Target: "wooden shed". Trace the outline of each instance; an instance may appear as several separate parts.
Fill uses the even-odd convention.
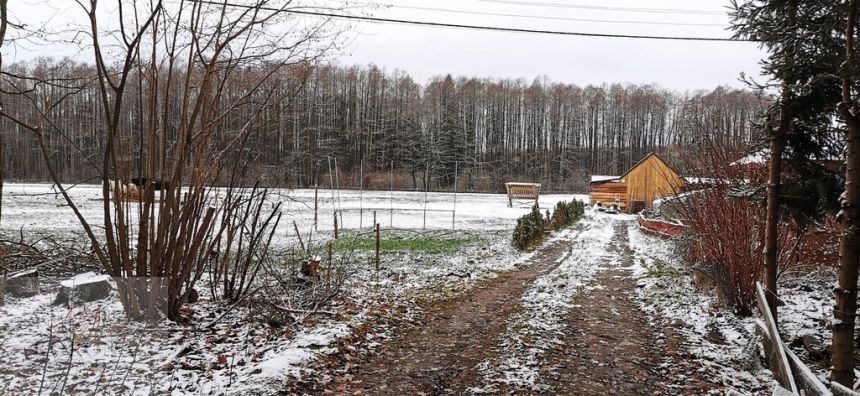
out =
[[[655,153],[651,153],[645,157],[621,176],[592,176],[591,183],[591,204],[601,203],[605,205],[617,204],[621,210],[628,212],[638,208],[634,208],[634,201],[641,201],[641,205],[648,209],[653,209],[653,200],[674,194],[684,184],[684,180],[677,172]]]

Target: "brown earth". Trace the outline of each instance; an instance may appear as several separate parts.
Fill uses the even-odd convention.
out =
[[[523,293],[530,282],[558,266],[557,259],[571,248],[574,234],[544,246],[532,257],[530,264],[518,270],[505,273],[455,298],[432,302],[423,306],[424,316],[420,324],[404,325],[396,337],[375,351],[355,360],[334,356],[321,364],[325,369],[339,373],[334,380],[311,383],[293,384],[285,393],[306,394],[432,395],[465,394],[470,387],[481,385],[477,365],[486,359],[506,329],[507,319],[519,310]],[[588,288],[577,295],[573,308],[566,316],[568,328],[561,346],[542,355],[541,370],[548,389],[540,392],[503,387],[497,389],[498,394],[613,394],[626,395],[649,394],[702,394],[714,388],[713,384],[691,376],[677,377],[673,368],[679,366],[672,342],[666,342],[665,330],[652,327],[636,303],[634,292],[636,285],[627,268],[634,263],[628,244],[626,223],[617,221],[612,244],[622,259],[613,266],[607,263]],[[680,370],[689,375],[690,369]]]
[[[552,394],[581,395],[607,394],[620,395],[665,394],[703,394],[716,387],[713,383],[694,377],[681,378],[675,375],[679,356],[675,355],[678,341],[667,343],[660,333],[665,332],[672,338],[672,328],[658,329],[652,326],[638,306],[635,295],[636,283],[630,274],[629,267],[633,265],[633,257],[629,247],[626,224],[617,224],[612,244],[621,259],[614,266],[607,263],[605,269],[592,282],[595,287],[578,294],[567,317],[568,330],[562,348],[554,350],[545,357]],[[693,363],[684,361],[683,365],[688,366],[682,371],[687,372]]]

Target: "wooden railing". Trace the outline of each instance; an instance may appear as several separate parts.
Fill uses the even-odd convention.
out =
[[[764,289],[761,284],[757,282],[756,287],[757,304],[762,316],[763,321],[756,321],[757,332],[762,336],[762,341],[768,363],[774,376],[783,388],[795,395],[818,396],[860,396],[860,394],[835,382],[831,382],[830,390],[815,375],[790,349],[786,348],[779,335],[776,323],[768,308]]]

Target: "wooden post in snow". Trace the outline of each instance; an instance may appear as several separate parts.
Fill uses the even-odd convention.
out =
[[[375,262],[376,266],[375,267],[376,271],[379,271],[380,267],[380,227],[379,223],[375,223],[376,232],[375,255]]]
[[[336,209],[333,213],[334,217],[334,238],[337,239],[338,239],[338,218],[337,211]]]

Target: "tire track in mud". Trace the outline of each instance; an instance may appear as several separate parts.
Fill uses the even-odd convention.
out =
[[[339,380],[305,385],[289,392],[313,394],[430,395],[457,395],[475,393],[512,394],[590,395],[597,394],[650,395],[671,394],[703,394],[714,389],[714,384],[692,377],[680,379],[682,384],[671,384],[680,380],[667,375],[664,364],[685,365],[672,357],[658,329],[652,327],[647,316],[639,307],[635,295],[636,282],[630,271],[635,263],[628,236],[628,221],[600,215],[580,221],[570,233],[540,248],[521,269],[505,273],[454,298],[422,304],[423,318],[418,326],[401,328],[399,334],[372,353],[329,369],[338,372]],[[497,381],[500,367],[487,368],[487,362],[512,357],[509,350],[498,351],[498,347],[509,335],[513,319],[530,313],[525,307],[524,297],[543,276],[548,277],[567,260],[596,266],[597,270],[583,277],[573,296],[554,318],[562,325],[561,330],[542,335],[551,345],[536,356],[537,380],[528,386]],[[601,234],[611,241],[589,247]]]
[[[384,343],[379,351],[345,367],[341,378],[349,379],[300,390],[309,393],[365,394],[382,395],[423,395],[462,394],[469,384],[475,383],[478,375],[477,366],[505,329],[508,317],[520,309],[522,296],[527,286],[536,278],[551,271],[559,265],[561,257],[569,253],[572,238],[568,235],[553,240],[537,250],[522,269],[503,273],[491,281],[452,299],[434,302],[423,308],[425,312],[423,324]],[[571,231],[576,233],[579,223]]]
[[[634,265],[634,256],[629,244],[627,222],[617,222],[611,249],[617,253],[618,260],[610,262],[594,280],[590,290],[577,296],[571,311],[567,313],[566,319],[569,330],[564,338],[563,347],[552,351],[543,362],[549,374],[549,394],[581,395],[610,394],[628,395],[705,394],[714,389],[714,384],[698,378],[684,378],[681,387],[666,376],[665,367],[667,363],[676,365],[685,363],[673,361],[667,352],[665,341],[660,338],[661,330],[653,327],[637,302],[635,292],[637,286],[630,270]]]

